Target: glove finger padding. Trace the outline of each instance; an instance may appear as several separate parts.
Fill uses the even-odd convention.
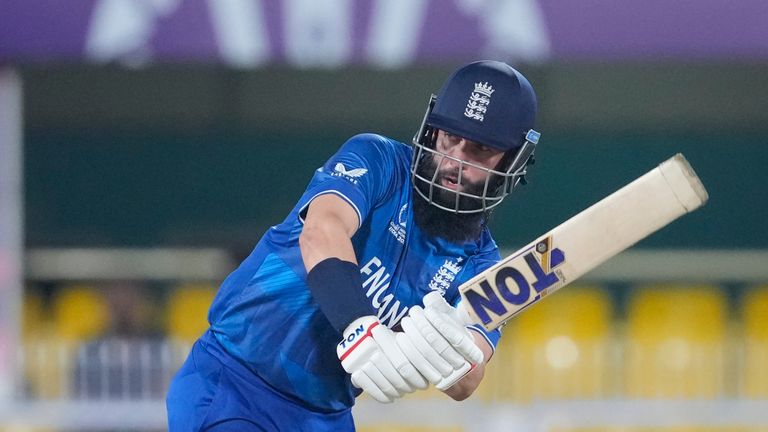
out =
[[[423,380],[423,387],[416,386],[420,389],[426,389],[430,383],[436,385],[443,378],[439,371],[432,366],[429,361],[425,358],[406,334],[401,332],[402,333],[396,333],[396,342],[400,348],[419,373],[419,377]]]
[[[376,401],[383,403],[390,403],[394,401],[394,399],[388,396],[375,384],[371,378],[367,376],[365,372],[361,369],[351,374],[351,380],[354,386],[360,388],[365,392],[372,396]]]
[[[466,327],[467,324],[460,313],[458,309],[450,305],[438,291],[432,291],[424,296],[423,300],[425,315],[437,329],[449,342],[458,351],[472,364],[476,364],[482,362],[484,358],[483,353],[474,342],[474,338]]]
[[[426,318],[458,353],[460,353],[466,361],[475,364],[482,362],[484,357],[482,352],[479,347],[475,344],[474,338],[464,325],[460,325],[453,320],[449,315],[431,308],[427,308],[424,312]]]
[[[385,379],[387,384],[391,386],[397,393],[396,398],[413,391],[413,390],[410,386],[398,372],[387,356],[383,352],[378,352],[373,355],[370,361],[372,365],[381,375],[383,379]]]
[[[430,367],[437,371],[440,377],[436,380],[429,376],[429,372],[418,363],[413,363],[419,370],[432,384],[436,384],[443,377],[450,375],[454,369],[452,365],[445,360],[441,356],[427,341],[421,333],[413,318],[409,316],[402,319],[401,323],[404,333],[419,352],[426,360]],[[415,359],[411,358],[412,363]]]
[[[394,399],[401,397],[406,392],[399,389],[405,386],[401,378],[398,384],[392,382],[397,380],[394,376],[396,372],[385,356],[378,352],[372,356],[370,361],[364,365],[361,370],[388,396]]]
[[[426,317],[424,309],[415,305],[409,310],[409,314],[416,325],[420,333],[431,347],[444,359],[451,365],[452,369],[458,369],[467,361],[462,354],[459,353],[439,330]]]
[[[455,322],[457,326],[465,327],[473,324],[467,311],[459,306],[455,307],[451,306],[442,296],[439,292],[433,291],[424,296],[423,301],[425,310],[434,310],[445,313],[448,316]]]
[[[396,340],[395,333],[381,324],[375,316],[364,316],[349,324],[343,333],[342,341],[337,345],[337,355],[341,362],[342,367],[351,375],[353,384],[367,392],[380,402],[390,402],[418,388],[422,389],[428,387],[426,380],[410,362],[408,357],[402,352]]]
[[[438,291],[431,291],[423,297],[422,301],[425,309],[435,309],[447,313],[454,309],[444,298]]]
[[[395,374],[390,381],[400,390],[407,393],[413,392],[417,389],[426,389],[428,386],[426,379],[422,376],[402,350],[396,340],[396,334],[389,329],[383,326],[377,326],[372,332],[374,338],[389,361],[395,370]]]

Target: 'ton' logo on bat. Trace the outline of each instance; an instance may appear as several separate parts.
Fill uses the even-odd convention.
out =
[[[471,285],[463,294],[470,307],[482,322],[487,325],[493,321],[489,313],[507,319],[513,314],[534,303],[545,295],[545,290],[562,281],[555,269],[565,261],[565,254],[561,249],[552,247],[552,237],[548,236],[538,242],[530,248],[515,256],[495,270],[495,272]],[[531,287],[535,292],[535,296],[531,298]]]

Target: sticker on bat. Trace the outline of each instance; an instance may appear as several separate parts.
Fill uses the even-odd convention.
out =
[[[547,289],[563,282],[561,274],[555,269],[565,262],[565,253],[558,248],[552,248],[552,236],[547,236],[528,249],[523,251],[500,267],[488,277],[474,284],[463,293],[467,303],[484,325],[494,322],[489,313],[506,318],[511,314],[517,312],[534,303],[546,295]],[[531,299],[531,287],[535,292],[535,296]]]

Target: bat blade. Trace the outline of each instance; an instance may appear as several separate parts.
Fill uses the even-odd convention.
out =
[[[681,216],[702,206],[709,199],[706,189],[684,156],[678,153],[647,173],[561,224],[462,285],[459,289],[462,297],[462,306],[468,314],[471,322],[481,324],[487,330],[493,330],[538,301],[573,281]]]

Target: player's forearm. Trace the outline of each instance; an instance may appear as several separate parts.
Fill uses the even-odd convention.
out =
[[[309,206],[302,232],[299,238],[299,244],[307,274],[306,282],[314,300],[333,328],[342,334],[349,324],[358,318],[374,314],[374,310],[361,288],[362,282],[351,239],[357,228],[358,221],[356,212],[345,202],[334,195],[328,194],[316,198]]]
[[[481,383],[484,376],[485,366],[492,356],[493,350],[485,338],[473,331],[475,342],[483,352],[484,358],[483,362],[479,364],[463,378],[451,387],[443,392],[456,401],[461,401],[471,396]]]

